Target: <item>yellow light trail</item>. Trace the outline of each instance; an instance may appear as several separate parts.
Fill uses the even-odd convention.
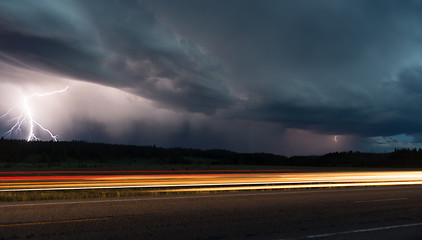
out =
[[[386,186],[409,185],[422,185],[422,180],[417,182],[380,182],[368,184],[366,183],[343,183],[333,184],[329,183],[325,184],[324,183],[320,184],[302,184],[292,185],[254,186],[245,186],[223,187],[217,187],[199,188],[177,189],[155,190],[150,192],[201,192],[224,191],[231,191],[254,190],[273,190],[292,189],[315,188],[323,188],[346,187],[351,187],[374,186]]]
[[[23,226],[38,225],[52,224],[59,223],[75,223],[79,222],[98,221],[103,221],[111,219],[107,217],[103,217],[105,218],[98,218],[82,219],[64,220],[53,221],[41,222],[36,222],[20,223],[4,224],[0,224],[0,228],[9,227]]]
[[[370,172],[305,172],[301,173],[281,172],[267,172],[259,173],[255,172],[235,173],[196,173],[186,174],[182,173],[162,174],[144,174],[136,175],[132,174],[122,175],[113,174],[103,175],[84,175],[82,171],[78,175],[36,176],[28,176],[23,173],[18,176],[14,176],[12,172],[0,175],[0,191],[21,191],[44,190],[71,189],[127,188],[183,188],[196,189],[188,191],[210,191],[211,188],[217,190],[277,189],[306,188],[335,187],[370,186],[413,185],[422,185],[422,171],[372,171]],[[179,189],[169,189],[169,191],[179,191]],[[54,174],[60,174],[59,171]]]

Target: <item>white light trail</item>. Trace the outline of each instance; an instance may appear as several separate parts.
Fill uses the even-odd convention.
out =
[[[14,132],[22,133],[22,127],[25,123],[29,125],[28,130],[28,134],[26,139],[27,141],[36,140],[40,140],[40,138],[36,136],[33,129],[37,126],[42,130],[50,135],[51,138],[55,141],[57,141],[57,135],[54,135],[51,131],[44,127],[38,122],[34,118],[32,112],[31,107],[29,103],[32,98],[37,97],[43,97],[64,92],[67,91],[68,87],[59,90],[43,93],[34,93],[28,96],[23,98],[20,104],[16,104],[12,107],[4,114],[0,116],[0,119],[10,115],[13,110],[15,110],[18,106],[22,106],[18,116],[11,119],[8,121],[13,123],[13,126],[6,132],[2,135],[10,135]]]

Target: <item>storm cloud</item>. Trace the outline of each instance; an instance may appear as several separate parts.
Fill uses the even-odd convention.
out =
[[[0,9],[2,17],[0,45],[3,59],[16,64],[24,64],[33,67],[62,74],[83,80],[121,88],[157,101],[162,104],[191,111],[209,113],[215,112],[219,108],[224,108],[232,104],[234,100],[219,74],[222,67],[215,59],[187,40],[177,39],[174,33],[158,22],[153,15],[145,6],[134,1],[67,1],[61,2],[41,0],[42,1],[5,1],[0,3]]]
[[[114,121],[106,120],[120,111],[110,109],[99,117],[88,118],[89,110],[75,110],[65,129],[68,137],[99,141],[209,148],[219,147],[243,151],[265,151],[290,154],[307,154],[344,149],[382,151],[399,146],[419,146],[422,129],[422,111],[420,107],[422,98],[422,2],[409,0],[402,1],[384,0],[259,1],[239,0],[220,1],[172,0],[148,1],[53,1],[49,0],[29,1],[6,1],[0,3],[0,72],[13,76],[15,85],[37,84],[36,81],[17,76],[16,71],[29,71],[92,84],[89,88],[101,90],[103,86],[119,90],[145,100],[142,104],[131,101],[115,100],[113,107],[129,109]],[[335,134],[345,141],[334,146],[332,138]],[[10,82],[10,78],[0,78],[3,83]],[[67,105],[74,105],[69,98]],[[149,116],[144,116],[147,107]]]

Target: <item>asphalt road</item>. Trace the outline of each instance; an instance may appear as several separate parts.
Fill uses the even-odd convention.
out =
[[[324,239],[422,239],[422,186],[395,186],[393,187],[378,187],[256,192],[148,197],[111,199],[101,199],[7,203],[0,203],[0,239],[210,239],[305,239],[309,238]]]

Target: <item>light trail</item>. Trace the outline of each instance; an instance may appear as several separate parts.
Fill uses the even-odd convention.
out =
[[[4,224],[0,224],[0,228],[11,227],[22,226],[41,225],[51,224],[64,223],[84,222],[93,221],[103,221],[111,219],[108,217],[103,217],[101,218],[95,218],[77,219],[61,220],[53,221],[37,222],[19,223]]]
[[[161,174],[154,173],[150,174],[135,174],[131,171],[122,171],[129,174],[123,174],[119,171],[98,171],[102,174],[92,175],[92,173],[97,171],[88,171],[84,175],[82,171],[54,171],[55,174],[61,174],[63,175],[45,176],[32,176],[40,174],[37,172],[18,172],[18,174],[11,172],[0,172],[0,191],[22,191],[45,190],[84,189],[121,188],[162,188],[158,191],[221,191],[236,190],[269,189],[313,188],[334,187],[375,186],[410,185],[422,185],[422,171],[354,172],[319,172],[315,173],[277,172],[270,171],[266,172],[241,172],[229,173],[213,172],[210,170],[206,173],[174,173],[170,174],[165,172]],[[189,188],[182,190],[174,188]]]
[[[0,116],[0,119],[10,115],[12,111],[20,105],[21,107],[18,118],[17,116],[9,120],[9,122],[14,122],[11,128],[6,132],[2,135],[8,135],[10,136],[13,132],[17,132],[22,133],[22,126],[26,123],[29,125],[28,130],[28,134],[26,138],[27,141],[36,140],[40,140],[40,138],[35,135],[34,130],[35,126],[38,126],[40,129],[49,134],[50,137],[55,141],[57,141],[57,135],[55,135],[48,129],[42,126],[39,122],[34,119],[31,108],[29,103],[32,98],[37,97],[43,97],[60,93],[67,91],[68,87],[59,90],[43,93],[34,93],[28,96],[23,98],[21,104],[17,104],[12,107],[4,114]]]
[[[80,171],[75,171],[77,170],[71,171],[4,171],[0,172],[0,175],[11,175],[9,176],[18,175],[29,175],[36,174],[34,175],[49,174],[107,174],[113,174],[120,173],[118,174],[137,173],[153,174],[162,173],[220,173],[231,173],[238,172],[242,173],[255,172],[259,173],[268,172],[296,172],[299,170],[289,169],[278,169],[250,170],[245,170],[106,170],[100,171],[102,170],[98,170],[90,171],[92,170]]]

